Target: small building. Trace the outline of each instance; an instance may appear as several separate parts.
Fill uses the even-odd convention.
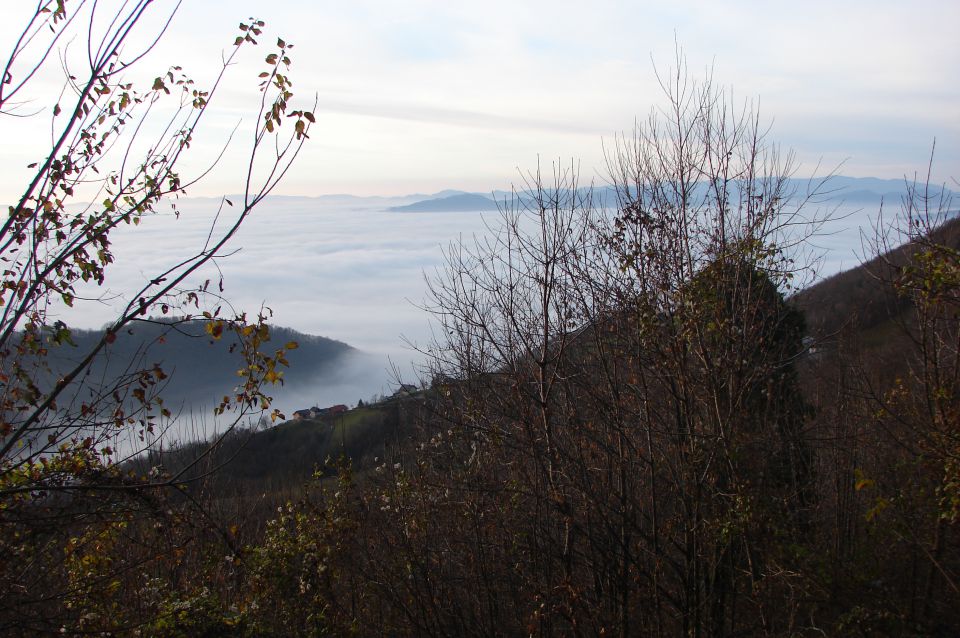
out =
[[[399,398],[409,396],[419,391],[418,390],[417,386],[409,384],[401,384],[397,390],[391,395],[391,398]]]
[[[324,408],[314,407],[307,409],[298,410],[293,413],[293,420],[314,419],[329,415],[336,415],[341,414],[349,410],[348,406],[341,404],[336,405]]]

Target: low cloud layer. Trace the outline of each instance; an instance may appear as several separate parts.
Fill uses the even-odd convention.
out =
[[[430,336],[429,316],[421,309],[427,292],[423,276],[432,274],[443,264],[443,248],[456,240],[485,234],[498,216],[473,213],[387,213],[384,208],[409,199],[376,199],[272,198],[258,207],[231,244],[232,254],[216,260],[193,279],[196,285],[210,278],[215,288],[222,275],[226,296],[235,308],[255,313],[263,304],[273,310],[273,323],[343,341],[363,352],[338,374],[317,380],[315,391],[282,397],[282,408],[293,409],[328,403],[351,403],[390,390],[395,365],[407,381],[415,375],[411,363],[420,360],[420,355],[405,345],[404,339],[423,346]],[[181,202],[179,219],[168,213],[147,220],[139,227],[126,229],[115,238],[116,264],[107,281],[108,292],[101,301],[80,303],[68,323],[83,327],[98,327],[109,320],[117,305],[150,278],[203,247],[216,205],[216,200],[190,199]],[[819,255],[818,278],[856,265],[864,251],[863,234],[869,236],[879,205],[871,202],[838,204],[834,201],[820,205],[820,212],[833,211],[833,219],[809,242],[814,256]]]

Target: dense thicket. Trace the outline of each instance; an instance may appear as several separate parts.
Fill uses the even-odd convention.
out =
[[[256,556],[279,568],[256,604],[281,601],[267,616],[249,616],[273,630],[422,635],[951,635],[960,627],[957,526],[957,327],[958,255],[944,205],[913,194],[902,219],[882,229],[875,260],[851,276],[856,286],[837,286],[838,279],[786,300],[802,270],[794,261],[813,220],[803,215],[804,193],[787,192],[789,163],[763,141],[752,115],[735,116],[710,86],[692,86],[677,75],[665,121],[656,113],[610,156],[618,198],[612,214],[598,207],[570,170],[531,176],[522,195],[505,204],[502,231],[490,240],[450,248],[447,269],[433,284],[434,310],[444,336],[429,350],[432,384],[420,430],[403,453],[354,484],[347,480],[282,511]],[[307,599],[280,593],[293,573]],[[816,319],[808,328],[804,308]]]
[[[644,289],[638,269],[618,268],[599,279],[595,251],[609,251],[604,223],[570,215],[582,204],[567,183],[539,192],[531,226],[510,215],[498,250],[454,251],[449,276],[436,290],[448,339],[434,350],[434,387],[424,397],[426,413],[401,462],[390,461],[356,483],[344,480],[285,509],[256,556],[283,567],[271,572],[275,589],[294,575],[309,599],[269,593],[256,601],[283,600],[264,621],[279,635],[285,626],[314,631],[432,635],[952,635],[960,625],[957,464],[957,299],[960,263],[952,238],[958,225],[931,208],[901,236],[905,249],[884,253],[851,276],[864,284],[838,290],[834,280],[787,301],[776,280],[789,274],[777,252],[751,253],[740,234],[722,251],[706,251],[690,277]],[[801,310],[839,293],[853,309],[883,299],[864,330],[855,315],[831,316],[820,307],[813,314],[841,330],[805,326]]]

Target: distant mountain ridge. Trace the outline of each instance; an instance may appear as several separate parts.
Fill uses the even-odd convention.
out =
[[[237,337],[226,331],[220,340],[214,340],[205,330],[205,324],[200,321],[190,321],[173,324],[167,321],[137,322],[130,328],[117,333],[117,337],[93,362],[87,379],[116,379],[135,370],[148,369],[157,364],[168,376],[162,392],[165,402],[171,409],[209,407],[216,405],[224,395],[230,395],[240,379],[236,371],[244,365],[236,347]],[[340,363],[358,352],[349,345],[329,338],[305,334],[279,326],[270,326],[271,340],[264,345],[263,351],[270,354],[294,340],[299,346],[285,355],[291,366],[282,368],[285,391],[307,390],[318,376],[336,371]],[[102,330],[72,330],[71,337],[76,346],[65,344],[50,349],[51,372],[59,374],[71,367],[75,360],[88,352],[103,336]]]
[[[790,178],[785,181],[786,190],[798,199],[811,195],[813,204],[859,204],[878,205],[882,203],[897,205],[907,195],[910,185],[903,179],[884,179],[869,177],[858,178],[841,176],[835,176],[826,181]],[[497,190],[487,194],[445,190],[431,195],[410,195],[392,200],[404,202],[387,208],[391,212],[491,212],[498,210],[498,203],[530,202],[536,194],[528,190],[507,191]],[[597,185],[578,189],[578,195],[585,196],[590,193],[595,207],[616,207],[617,190],[611,185]],[[705,195],[706,183],[694,186],[694,191]],[[944,188],[942,195],[950,199],[958,194]],[[941,194],[938,185],[931,192],[935,199]],[[732,195],[737,193],[736,185],[731,185]],[[410,203],[405,203],[412,198],[420,198]],[[386,200],[391,198],[377,198]]]
[[[284,195],[269,195],[265,201],[265,206],[314,206],[333,207],[354,211],[427,212],[496,211],[498,203],[528,200],[534,195],[530,190],[495,190],[482,193],[451,189],[445,189],[431,194],[419,193],[388,196],[362,196],[343,193],[312,196]],[[885,179],[870,177],[835,176],[826,181],[792,178],[786,180],[786,187],[802,197],[812,189],[820,188],[813,202],[819,204],[864,204],[875,205],[881,202],[896,207],[907,193],[908,185],[904,179]],[[607,184],[597,184],[592,189],[594,207],[616,207],[617,189]],[[185,201],[218,202],[220,197],[191,197]],[[944,188],[946,198],[956,198],[960,194]],[[227,198],[234,202],[243,201],[243,195],[228,195]],[[940,184],[934,184],[932,195],[940,195]],[[577,191],[585,195],[591,188],[583,187]]]
[[[478,194],[466,193],[452,195],[433,199],[428,199],[402,206],[395,206],[387,209],[394,212],[492,212],[497,210],[497,204],[494,200]]]

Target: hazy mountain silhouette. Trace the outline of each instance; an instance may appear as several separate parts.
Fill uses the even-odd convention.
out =
[[[497,205],[492,199],[478,194],[464,193],[445,197],[425,200],[402,206],[389,207],[389,211],[402,212],[491,212],[497,210]]]
[[[202,321],[190,321],[174,324],[168,321],[140,322],[117,334],[117,338],[98,355],[85,378],[87,386],[79,392],[88,392],[102,380],[111,381],[139,370],[159,366],[167,376],[162,391],[165,403],[172,409],[213,406],[225,395],[229,395],[242,379],[236,372],[245,365],[239,351],[237,337],[226,330],[220,340],[214,340],[206,331]],[[285,392],[306,391],[318,377],[335,375],[337,369],[359,352],[347,344],[323,337],[304,334],[288,328],[270,326],[271,339],[260,349],[270,355],[289,342],[295,341],[299,346],[285,355],[291,366],[282,368]],[[51,348],[49,361],[53,375],[61,374],[86,353],[102,338],[104,332],[97,330],[74,330],[71,338],[76,345],[65,344]]]

